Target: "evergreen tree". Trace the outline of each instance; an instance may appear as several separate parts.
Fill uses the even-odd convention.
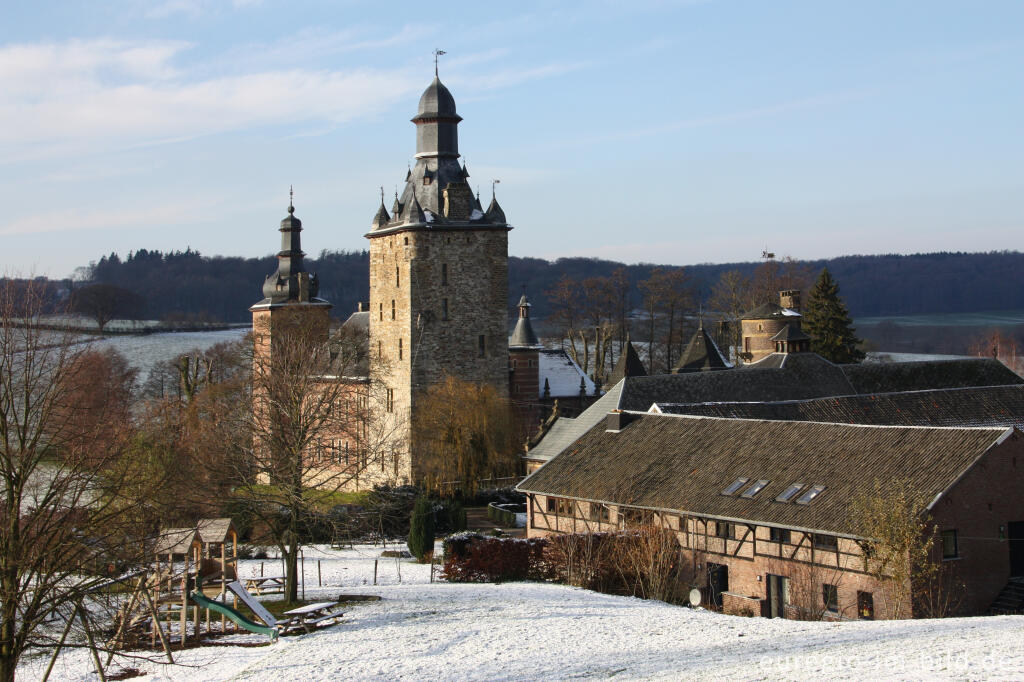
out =
[[[839,294],[839,286],[825,267],[811,292],[804,310],[802,328],[811,338],[811,350],[831,361],[839,364],[857,362],[864,359],[865,355],[858,347],[862,340],[856,337],[848,309]]]
[[[429,498],[424,495],[417,499],[413,509],[410,524],[410,529],[407,544],[410,551],[416,559],[424,563],[433,551],[435,537],[434,532],[434,523],[433,504]]]

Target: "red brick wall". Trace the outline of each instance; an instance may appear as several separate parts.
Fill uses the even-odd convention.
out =
[[[1009,547],[1005,535],[1009,521],[1024,521],[1024,437],[1016,432],[1005,441],[991,450],[932,508],[938,531],[949,529],[957,530],[960,557],[944,562],[964,585],[962,612],[969,614],[984,613],[1008,581],[1010,573]],[[1000,539],[1000,526],[1004,537]]]

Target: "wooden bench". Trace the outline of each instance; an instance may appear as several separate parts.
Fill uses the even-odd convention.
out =
[[[282,613],[287,618],[277,623],[284,633],[302,628],[307,634],[316,629],[317,624],[329,620],[341,618],[344,614],[340,611],[331,611],[334,607],[338,606],[338,602],[320,602],[296,608]]]
[[[244,579],[244,585],[246,589],[258,595],[284,592],[285,586],[285,576],[259,576]]]

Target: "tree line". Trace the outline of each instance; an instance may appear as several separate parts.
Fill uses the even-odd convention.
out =
[[[826,267],[842,285],[846,302],[853,317],[1024,309],[1024,254],[1013,251],[982,253],[936,253],[905,255],[856,255],[824,260],[802,261],[798,264],[815,275]],[[248,307],[261,298],[260,289],[266,276],[277,268],[274,256],[255,258],[205,256],[194,250],[164,252],[142,249],[122,257],[114,252],[76,271],[76,276],[65,283],[68,290],[87,284],[108,284],[133,292],[144,299],[138,314],[148,319],[242,322],[249,319]],[[639,283],[650,279],[656,269],[666,273],[682,269],[698,304],[714,308],[710,300],[726,272],[734,280],[757,278],[762,262],[743,262],[681,266],[630,264],[587,258],[562,258],[554,261],[512,256],[509,260],[509,307],[511,312],[524,288],[532,299],[534,317],[543,320],[556,313],[561,303],[549,294],[564,275],[577,282],[616,275],[625,294],[624,302],[632,309],[642,307],[645,294]],[[368,251],[323,251],[307,260],[310,270],[319,273],[322,297],[334,303],[337,316],[344,318],[368,297]]]

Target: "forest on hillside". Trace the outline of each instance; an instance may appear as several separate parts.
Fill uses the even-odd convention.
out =
[[[826,265],[841,287],[842,295],[853,317],[949,313],[1024,309],[1024,254],[1013,251],[982,253],[939,253],[904,255],[843,256],[835,259],[791,262],[814,279]],[[109,284],[135,292],[143,299],[139,316],[148,319],[188,319],[241,322],[249,320],[248,307],[260,299],[263,280],[276,269],[275,257],[253,258],[206,256],[192,250],[163,253],[143,249],[122,257],[115,253],[103,257],[83,269],[86,282],[67,282],[69,288],[87,283]],[[632,265],[590,258],[562,258],[555,261],[511,256],[509,264],[509,300],[510,310],[525,288],[534,306],[532,315],[542,321],[555,311],[550,295],[564,276],[575,282],[610,276],[618,270],[628,281],[627,305],[642,308],[644,296],[639,283],[649,279],[655,269],[683,272],[696,302],[707,307],[724,272],[752,279],[762,263],[750,262],[680,266]],[[336,316],[342,318],[368,299],[368,251],[323,251],[314,257],[306,257],[307,268],[320,276],[320,296],[334,303]]]

